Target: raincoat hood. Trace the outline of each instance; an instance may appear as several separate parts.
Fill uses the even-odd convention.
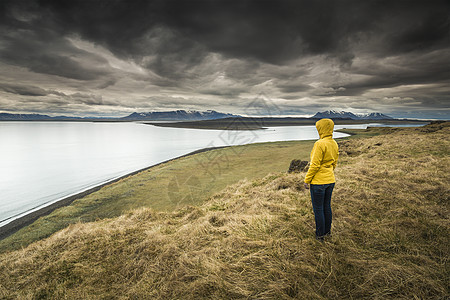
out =
[[[319,134],[320,138],[322,139],[329,136],[332,137],[332,135],[334,127],[334,122],[330,119],[325,118],[318,121],[317,121],[315,125]]]

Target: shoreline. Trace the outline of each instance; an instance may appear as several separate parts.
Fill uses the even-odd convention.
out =
[[[132,176],[160,165],[174,160],[200,153],[217,149],[226,148],[231,146],[220,146],[216,147],[202,148],[177,157],[170,159],[161,162],[123,175],[116,178],[71,195],[58,200],[46,206],[37,209],[14,220],[0,227],[0,241],[23,228],[31,224],[38,219],[49,214],[59,208],[70,205],[74,201],[95,192],[108,185],[119,181],[125,178]]]
[[[242,117],[240,118],[230,118],[209,120],[174,122],[157,123],[149,122],[142,122],[146,125],[151,125],[159,127],[180,128],[212,130],[264,130],[273,127],[302,126],[314,126],[318,119],[290,118],[252,118]],[[335,125],[352,125],[376,123],[383,123],[387,125],[412,124],[421,124],[425,125],[430,122],[428,121],[387,119],[381,120],[359,120],[337,119],[333,119]]]
[[[46,205],[40,208],[30,209],[30,213],[24,212],[25,215],[18,217],[10,222],[0,227],[0,241],[23,228],[31,224],[38,219],[51,213],[55,210],[62,207],[70,205],[74,201],[97,191],[106,186],[114,183],[126,178],[160,165],[177,159],[212,150],[230,147],[232,146],[220,146],[214,147],[202,148],[177,157],[163,161],[153,165],[146,167],[137,170],[118,177],[74,194],[62,198],[48,205]],[[343,129],[337,129],[336,132],[341,132],[349,135],[348,137],[356,134],[352,132],[348,132]]]

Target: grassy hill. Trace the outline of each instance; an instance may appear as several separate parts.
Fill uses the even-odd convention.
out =
[[[450,296],[449,256],[450,234],[449,207],[450,123],[428,125],[422,128],[379,129],[386,134],[340,142],[341,157],[336,171],[337,183],[332,202],[334,217],[331,237],[321,244],[314,239],[314,223],[309,195],[302,187],[303,174],[272,173],[262,178],[243,180],[213,195],[201,205],[184,207],[166,212],[149,208],[139,208],[117,217],[86,223],[73,224],[45,239],[33,243],[24,249],[7,252],[0,255],[0,298],[19,299],[228,299],[242,298],[259,299],[444,299]]]

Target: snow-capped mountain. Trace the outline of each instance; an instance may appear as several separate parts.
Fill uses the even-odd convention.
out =
[[[235,115],[226,113],[222,113],[212,110],[203,111],[187,110],[177,110],[175,111],[154,112],[136,113],[138,112],[133,113],[127,116],[120,119],[125,120],[135,121],[139,120],[166,121],[184,121],[188,120],[192,121],[197,120],[205,120],[218,119],[232,117],[239,117],[239,115]]]
[[[338,119],[336,118],[343,119],[358,119],[358,116],[350,112],[340,111],[329,110],[322,112],[318,112],[311,118],[331,118]]]
[[[356,114],[349,112],[342,111],[326,110],[328,111],[320,112],[316,113],[312,118],[316,118],[318,119],[322,118],[341,119],[365,120],[377,120],[388,119],[392,119],[394,118],[388,116],[381,113],[376,113]]]
[[[381,113],[368,113],[364,114],[358,114],[359,119],[368,119],[372,120],[389,119],[393,119],[392,117],[385,115]]]

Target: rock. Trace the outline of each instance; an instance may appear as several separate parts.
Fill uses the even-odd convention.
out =
[[[308,163],[307,161],[303,161],[294,159],[295,160],[292,160],[290,165],[289,168],[288,173],[296,172],[300,172],[307,171],[307,167]]]

